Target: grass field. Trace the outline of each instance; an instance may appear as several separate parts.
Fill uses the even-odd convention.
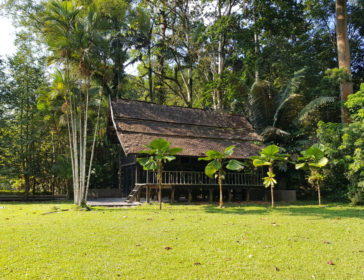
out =
[[[157,206],[143,206],[131,209],[109,208],[97,208],[90,211],[75,211],[71,203],[14,204],[8,203],[0,203],[0,279],[262,279],[364,279],[364,208],[330,204],[320,208],[314,205],[279,205],[274,211],[267,205],[229,205],[223,209],[208,205],[165,205],[163,210],[159,211]]]

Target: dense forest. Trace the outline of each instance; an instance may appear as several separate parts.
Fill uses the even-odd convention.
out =
[[[364,1],[302,0],[149,0],[107,0],[43,1],[9,0],[2,2],[1,13],[12,19],[18,30],[16,41],[17,51],[12,57],[0,57],[0,189],[23,189],[27,193],[72,193],[72,178],[77,178],[77,184],[93,187],[118,187],[118,158],[120,147],[112,143],[107,134],[109,97],[140,100],[164,104],[225,111],[245,115],[267,144],[276,144],[295,161],[301,151],[316,143],[323,143],[328,160],[323,187],[323,197],[333,200],[350,200],[354,203],[363,203],[364,199]],[[286,163],[278,165],[279,189],[296,189],[300,198],[310,199],[315,193],[305,180],[305,173]]]

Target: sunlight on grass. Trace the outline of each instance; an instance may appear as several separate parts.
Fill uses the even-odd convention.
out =
[[[90,211],[75,211],[71,203],[14,204],[0,204],[0,279],[364,279],[364,208],[333,204],[322,207],[310,205],[280,205],[274,210],[265,205],[228,205],[223,210],[214,205],[164,205],[164,210],[159,211],[157,205],[139,207],[130,209],[110,208],[94,208]]]

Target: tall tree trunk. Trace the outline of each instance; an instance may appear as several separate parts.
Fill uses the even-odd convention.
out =
[[[165,40],[167,25],[165,12],[162,8],[160,11],[160,22],[161,20],[160,29],[160,33],[161,39],[160,41],[162,46],[161,51],[161,52],[163,52],[158,54],[158,59],[160,70],[160,75],[159,79],[163,79],[165,71],[164,67],[165,61],[164,53]],[[163,104],[165,100],[165,90],[164,85],[162,81],[158,81],[158,90],[155,92],[157,93],[156,100],[158,104]]]
[[[337,45],[338,59],[339,69],[345,69],[351,77],[351,64],[349,43],[347,29],[347,5],[346,0],[336,0],[336,25],[337,41]],[[349,95],[353,93],[353,84],[349,81],[343,81],[340,85],[340,95],[342,103],[346,101]],[[349,118],[347,112],[343,106],[341,112],[341,117],[342,123],[349,123]]]
[[[256,9],[254,8],[254,44],[255,62],[255,82],[258,82],[259,78],[259,65],[258,61],[259,49],[259,42],[258,33],[256,25],[257,15]]]
[[[222,107],[222,101],[221,103],[222,96],[222,89],[221,84],[222,76],[224,68],[224,38],[223,34],[219,34],[218,47],[218,68],[217,77],[219,80],[218,86],[216,92],[216,109],[221,109]],[[219,20],[222,16],[221,11],[221,5],[219,0],[218,7],[218,14]]]
[[[155,102],[155,99],[153,89],[153,77],[152,73],[151,56],[151,47],[149,43],[148,46],[148,61],[149,63],[148,68],[148,72],[149,90],[149,96],[151,100],[151,102]]]

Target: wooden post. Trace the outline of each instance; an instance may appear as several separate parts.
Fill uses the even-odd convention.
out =
[[[192,201],[192,191],[190,188],[188,191],[188,203],[191,203]]]
[[[213,190],[211,187],[209,190],[209,202],[212,203],[213,203]]]
[[[175,189],[176,188],[172,187],[171,192],[171,203],[174,203],[175,201]]]
[[[250,190],[248,187],[246,194],[246,201],[250,201]]]
[[[149,203],[150,203],[150,188],[147,184],[146,189],[146,202]]]
[[[141,190],[139,190],[137,194],[136,201],[140,202],[141,196]]]
[[[233,188],[229,189],[228,200],[229,203],[231,203],[233,195],[233,189],[231,189]]]

